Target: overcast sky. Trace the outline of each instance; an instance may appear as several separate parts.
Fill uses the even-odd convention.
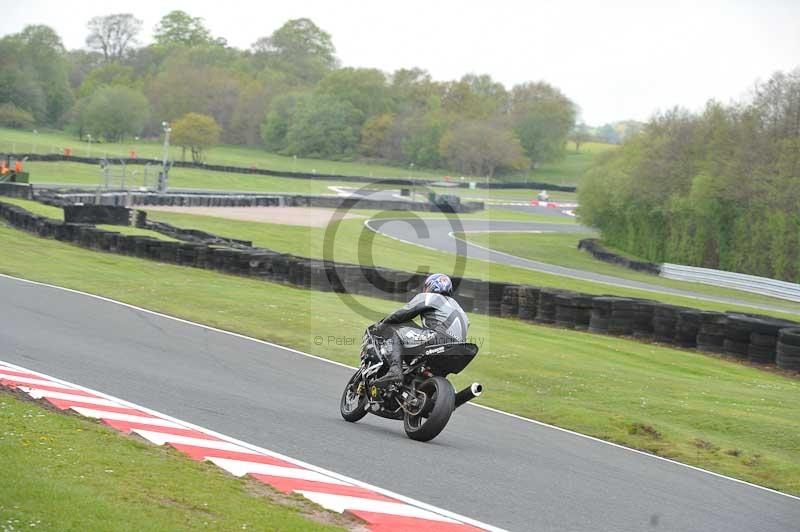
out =
[[[230,45],[246,49],[259,37],[268,35],[290,18],[307,17],[331,34],[343,66],[374,67],[389,72],[399,68],[417,66],[428,70],[436,80],[456,79],[467,73],[487,73],[507,86],[526,81],[545,80],[560,88],[581,107],[583,120],[592,125],[629,118],[644,120],[656,111],[679,105],[698,111],[711,97],[724,102],[745,97],[757,79],[766,80],[776,70],[788,71],[800,66],[800,0],[588,1],[497,0],[480,2],[442,0],[364,1],[305,0],[249,2],[236,0],[150,1],[121,1],[115,0],[72,2],[39,0],[5,1],[0,14],[0,34],[16,33],[27,24],[46,24],[56,29],[69,49],[84,47],[87,21],[93,16],[130,12],[144,21],[143,43],[150,42],[154,25],[170,10],[179,9],[203,18],[214,35],[226,38]]]

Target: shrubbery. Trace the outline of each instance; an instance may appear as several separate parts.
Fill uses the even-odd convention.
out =
[[[32,129],[35,123],[34,117],[30,112],[20,109],[11,103],[7,103],[0,105],[0,126],[18,129]]]
[[[583,178],[579,192],[580,214],[584,222],[601,229],[605,242],[652,261],[679,263],[747,273],[797,282],[800,266],[800,68],[788,74],[779,73],[757,87],[750,101],[731,106],[710,102],[702,114],[697,115],[676,109],[653,119],[641,134],[628,140],[620,150],[609,153]]]

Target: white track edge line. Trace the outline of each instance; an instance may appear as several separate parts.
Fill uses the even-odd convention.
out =
[[[659,460],[741,484],[800,501],[800,497],[701,468],[625,446],[522,416],[468,401],[467,405],[487,410],[516,419],[629,451],[650,458]],[[333,474],[344,480],[355,482],[363,487],[406,501],[414,501],[409,498],[323,469],[240,441],[197,426],[100,392],[77,385],[19,366],[0,360],[0,362],[18,370],[38,374],[65,385],[71,385],[88,392],[93,393],[131,405],[144,411],[204,432],[217,437],[223,437],[231,441],[270,455],[329,474]],[[266,341],[168,315],[86,292],[16,277],[0,273],[0,277],[66,291],[94,298],[169,319],[259,343],[291,352],[327,363],[353,370],[355,367]],[[488,530],[504,530],[494,527],[489,527]],[[481,527],[489,526],[481,523]],[[424,508],[429,505],[422,503]]]

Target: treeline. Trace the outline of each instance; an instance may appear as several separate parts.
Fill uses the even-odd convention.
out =
[[[678,263],[746,273],[798,282],[800,268],[800,68],[788,73],[777,73],[768,81],[758,84],[749,100],[731,105],[709,102],[701,115],[678,109],[660,115],[647,124],[642,133],[627,140],[620,150],[608,153],[601,162],[584,176],[579,192],[580,214],[583,221],[600,229],[605,242],[652,261]]]
[[[159,136],[162,121],[175,122],[190,113],[211,117],[221,130],[221,142],[262,147],[280,154],[339,159],[367,158],[399,165],[433,168],[446,167],[469,175],[490,176],[527,169],[562,156],[567,137],[575,123],[576,107],[560,90],[544,82],[523,83],[508,89],[487,75],[468,74],[455,81],[434,81],[426,71],[416,68],[402,69],[389,74],[375,69],[340,67],[331,36],[308,19],[291,20],[244,51],[228,46],[225,39],[213,36],[201,19],[180,11],[171,11],[155,27],[153,44],[138,46],[142,22],[127,13],[93,18],[88,24],[87,49],[66,51],[59,36],[48,26],[27,26],[23,31],[0,40],[0,125],[23,128],[48,126],[71,129],[78,137],[118,141],[140,135]]]

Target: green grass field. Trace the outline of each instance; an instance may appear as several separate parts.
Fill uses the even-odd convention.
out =
[[[800,422],[800,380],[715,357],[611,337],[531,325],[514,320],[472,315],[470,334],[482,344],[480,356],[463,374],[454,378],[457,387],[478,379],[487,387],[481,403],[785,491],[800,494],[800,442],[795,435]],[[330,342],[315,346],[314,336],[359,338],[369,320],[353,312],[334,294],[308,291],[246,278],[91,251],[57,241],[41,239],[13,229],[0,227],[0,272],[98,294],[157,311],[282,344],[352,365],[359,358],[353,348]],[[359,296],[355,298],[379,314],[391,311],[398,304]]]
[[[325,511],[329,525],[312,519],[313,508],[293,498],[289,498],[253,480],[236,478],[208,463],[193,461],[176,451],[151,445],[120,434],[96,422],[50,410],[10,392],[0,390],[0,453],[3,469],[0,485],[0,529],[4,531],[19,530],[52,530],[80,532],[94,530],[170,530],[205,529],[235,531],[249,530],[274,530],[303,532],[307,530],[344,530],[355,521]]]
[[[243,167],[254,167],[273,170],[374,177],[394,177],[440,179],[447,175],[456,176],[452,171],[419,169],[415,167],[401,167],[351,162],[296,158],[269,153],[260,148],[228,145],[222,145],[208,151],[206,162],[210,164],[224,164]],[[88,143],[64,132],[52,130],[37,132],[0,128],[0,152],[25,153],[63,153],[64,148],[71,148],[73,155],[116,158],[128,157],[131,151],[136,151],[139,157],[159,159],[163,158],[163,145],[161,141],[131,139],[122,143]],[[513,179],[573,185],[577,184],[582,173],[587,169],[595,155],[615,146],[596,143],[585,143],[577,154],[569,144],[564,159],[546,164],[526,175],[514,176]],[[172,159],[181,161],[181,147],[173,146],[170,153]],[[94,174],[93,184],[99,180],[99,171]]]
[[[371,264],[407,271],[425,270],[452,272],[457,271],[455,255],[400,242],[373,232],[365,228],[363,219],[350,219],[338,223],[333,246],[334,256],[327,258],[350,263],[365,263],[365,257],[371,253]],[[233,220],[206,216],[149,211],[149,219],[162,221],[182,227],[199,229],[223,236],[249,240],[256,246],[307,257],[322,258],[327,229]],[[607,294],[654,299],[674,304],[720,311],[736,309],[746,312],[760,312],[790,319],[797,316],[778,312],[758,311],[751,308],[602,284],[543,273],[531,270],[471,259],[466,261],[464,276],[469,277],[567,289],[592,294]],[[800,311],[800,305],[747,293],[692,283],[681,283],[685,288],[712,295],[726,295],[754,303],[769,303],[784,307],[789,311]],[[383,217],[413,217],[415,213],[382,213]],[[368,216],[374,215],[371,211],[353,211]],[[512,216],[508,211],[489,211],[495,213]],[[419,213],[420,218],[431,217],[429,213]],[[480,217],[481,212],[469,216]]]

